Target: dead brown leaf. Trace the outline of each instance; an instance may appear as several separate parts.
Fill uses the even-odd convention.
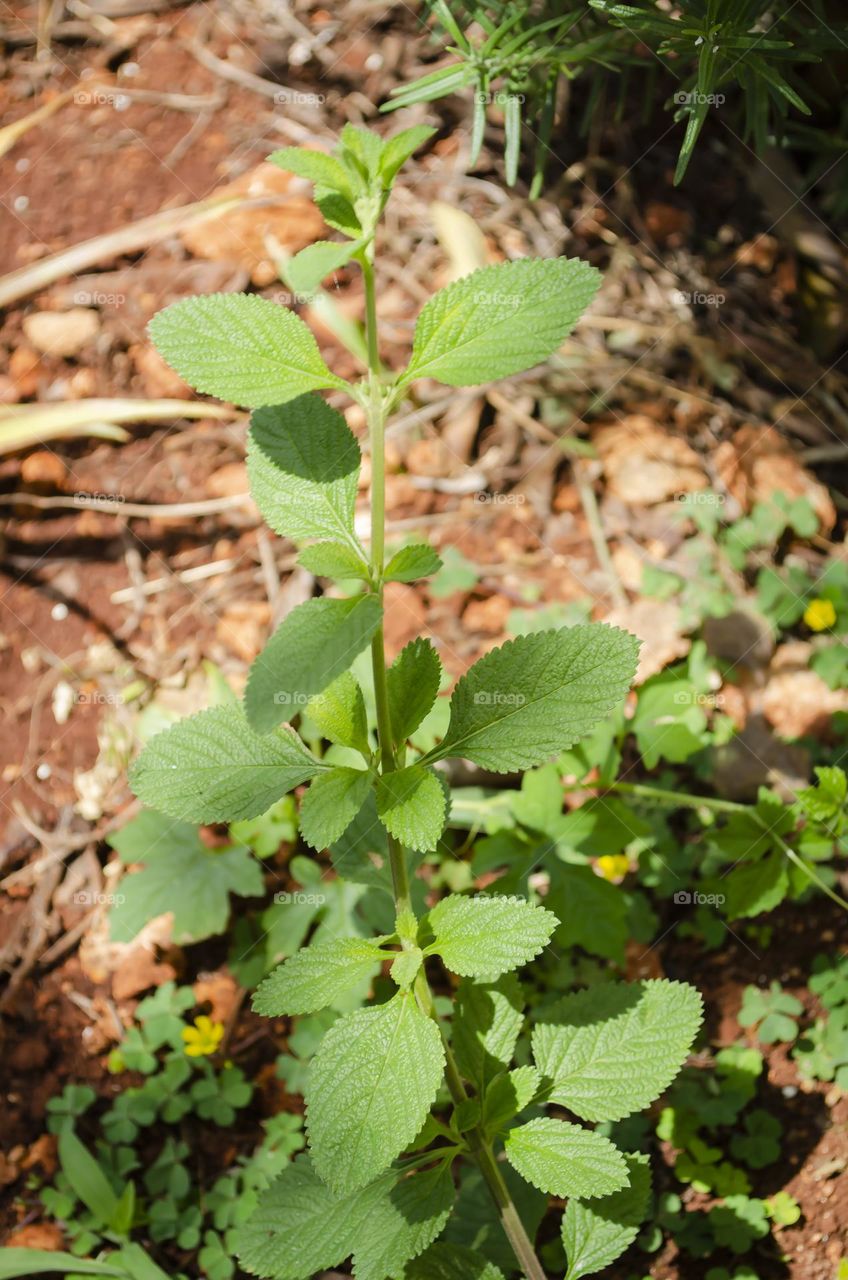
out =
[[[633,414],[615,423],[598,426],[592,433],[592,440],[602,464],[609,494],[629,504],[652,505],[663,502],[679,494],[703,490],[708,483],[698,455],[686,441],[668,431],[644,414]]]
[[[832,717],[836,712],[848,710],[848,689],[831,690],[816,672],[808,669],[812,647],[804,642],[791,642],[777,648],[772,660],[768,682],[761,696],[761,706],[763,714],[781,738],[792,740],[808,735],[827,735]]]
[[[176,970],[169,964],[157,961],[153,953],[144,947],[133,947],[119,962],[112,975],[112,995],[117,1002],[135,997],[150,989],[176,978]]]
[[[4,1243],[4,1248],[17,1248],[38,1249],[52,1251],[60,1251],[64,1249],[64,1237],[60,1227],[55,1223],[45,1222],[43,1223],[32,1223],[10,1233]]]
[[[732,441],[721,442],[716,451],[715,460],[717,472],[730,493],[747,512],[756,501],[765,502],[779,494],[791,499],[802,497],[807,499],[818,517],[823,532],[830,532],[836,520],[836,511],[828,491],[799,461],[791,447],[775,428],[746,425],[735,432]]]
[[[681,612],[679,606],[670,601],[662,601],[644,598],[614,610],[603,619],[608,623],[621,628],[637,636],[641,642],[639,662],[633,682],[640,684],[689,652],[691,640],[681,632]]]
[[[216,971],[216,972],[201,974],[192,987],[198,1005],[210,1005],[210,1016],[213,1021],[228,1023],[237,1006],[240,994],[239,986],[232,975],[226,971]]]

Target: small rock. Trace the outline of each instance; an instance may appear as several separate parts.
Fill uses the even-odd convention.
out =
[[[778,739],[760,714],[751,714],[744,729],[715,751],[714,783],[717,793],[724,798],[742,801],[755,801],[760,785],[772,787],[788,802],[794,799],[799,789],[808,783],[810,771],[809,753],[803,748]]]
[[[15,386],[19,399],[25,399],[34,395],[38,389],[39,382],[40,356],[31,347],[21,346],[12,352],[9,361],[9,374]]]
[[[36,349],[44,354],[65,357],[74,356],[98,334],[100,323],[98,313],[90,309],[77,307],[64,312],[37,312],[24,318],[23,327],[26,336]]]
[[[449,475],[452,469],[453,461],[447,448],[440,438],[416,440],[409,448],[406,457],[406,465],[409,472],[414,475],[430,477],[444,477]]]
[[[243,601],[231,605],[221,614],[216,627],[216,638],[245,662],[252,662],[261,650],[265,642],[271,620],[271,612],[269,604],[263,601]]]
[[[146,394],[154,398],[191,398],[193,391],[164,360],[152,345],[145,343],[133,344],[129,349],[129,354],[135,368],[141,379]]]
[[[513,607],[512,602],[504,596],[493,595],[484,600],[472,600],[467,606],[462,616],[463,623],[468,630],[479,632],[489,635],[500,635],[505,630],[507,619]]]
[[[221,498],[235,496],[248,493],[249,487],[246,466],[243,462],[232,462],[218,468],[208,477],[206,484],[207,496]]]
[[[774,650],[774,634],[767,619],[749,609],[736,609],[723,617],[709,617],[704,621],[703,636],[709,653],[725,660],[736,666],[759,667],[768,662]]]
[[[21,467],[21,478],[26,485],[54,488],[63,488],[68,470],[65,463],[57,454],[49,450],[39,450],[24,458]]]

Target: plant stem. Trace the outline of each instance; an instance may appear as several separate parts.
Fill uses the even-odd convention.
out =
[[[748,812],[751,806],[740,803],[707,796],[664,789],[645,784],[612,781],[605,783],[585,783],[565,784],[563,790],[568,791],[592,790],[611,791],[678,807],[687,807],[692,808],[707,807],[718,812]]]
[[[548,1280],[535,1252],[533,1245],[526,1232],[494,1155],[492,1146],[480,1126],[476,1126],[467,1135],[469,1147],[498,1210],[501,1225],[527,1280]],[[436,1023],[442,1035],[445,1057],[445,1077],[451,1097],[456,1105],[469,1100],[450,1045],[445,1037],[435,1006],[430,987],[423,968],[416,979],[414,991],[422,1008]]]
[[[361,260],[366,297],[366,327],[370,388],[367,410],[371,449],[371,566],[374,588],[382,602],[383,588],[385,517],[385,406],[380,383],[380,365],[377,335],[376,295],[372,257],[373,242]],[[527,1280],[546,1280],[545,1274],[519,1216],[494,1156],[491,1144],[479,1126],[468,1134],[469,1147],[494,1200],[503,1229]],[[398,764],[390,718],[383,627],[374,634],[371,646],[381,770],[384,775],[395,770]],[[455,1104],[466,1101],[468,1096],[451,1049],[444,1034],[423,968],[415,981],[415,993],[421,1009],[435,1021],[442,1035],[445,1054],[445,1074],[447,1085]],[[389,834],[388,847],[397,916],[413,914],[406,857],[403,845]],[[402,944],[407,947],[412,945],[405,937]]]
[[[617,792],[675,807],[699,808],[706,807],[716,812],[748,814],[760,827],[764,834],[774,840],[786,857],[813,883],[827,896],[844,910],[848,911],[848,902],[843,898],[776,832],[764,820],[753,805],[689,793],[673,791],[644,784],[636,784],[612,781],[596,788],[600,790]],[[579,791],[593,788],[594,783],[582,784],[565,784],[564,791]]]

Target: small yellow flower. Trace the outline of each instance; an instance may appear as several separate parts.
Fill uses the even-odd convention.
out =
[[[604,879],[611,882],[622,879],[627,873],[629,869],[629,860],[625,854],[604,855],[597,858],[597,867]]]
[[[804,622],[812,630],[818,632],[826,630],[834,626],[836,619],[836,610],[831,600],[824,598],[816,598],[809,603],[803,615]]]
[[[213,1022],[207,1015],[200,1015],[194,1021],[194,1025],[183,1029],[182,1036],[185,1043],[184,1053],[189,1056],[209,1056],[216,1052],[222,1040],[224,1033],[224,1024],[220,1022]]]

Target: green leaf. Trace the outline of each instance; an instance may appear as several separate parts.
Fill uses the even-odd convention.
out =
[[[336,581],[360,580],[368,582],[372,579],[370,570],[362,554],[346,544],[328,541],[315,543],[303,549],[298,556],[298,563],[316,576]]]
[[[417,947],[411,947],[410,949],[397,952],[391,966],[390,973],[393,980],[398,986],[405,989],[411,986],[420,970],[424,959],[422,951]]]
[[[321,693],[310,699],[307,709],[309,716],[319,730],[332,742],[355,749],[365,756],[370,754],[367,725],[367,715],[362,691],[354,676],[349,672],[345,672],[335,680]]]
[[[620,889],[600,877],[588,866],[567,865],[557,869],[554,886],[547,899],[552,909],[557,912],[562,922],[556,934],[556,942],[563,947],[581,946],[591,954],[599,955],[623,964],[625,956],[625,945],[629,935],[627,901]]]
[[[521,898],[449,895],[438,903],[429,914],[429,922],[436,939],[427,949],[427,954],[438,953],[448,969],[463,976],[491,979],[530,962],[546,946],[558,922],[552,913]]]
[[[483,1123],[488,1134],[495,1135],[506,1129],[510,1121],[527,1107],[536,1096],[541,1079],[535,1067],[525,1065],[498,1076],[492,1083],[486,1092],[483,1104]]]
[[[427,544],[415,544],[402,548],[392,556],[385,568],[383,576],[385,581],[394,581],[408,583],[435,573],[442,567],[442,561],[435,551]]]
[[[312,1013],[326,1007],[340,994],[374,976],[377,967],[386,957],[375,940],[356,938],[342,938],[303,948],[275,969],[259,986],[253,997],[252,1006],[257,1013],[271,1017]]]
[[[549,1021],[535,1027],[532,1038],[534,1059],[541,1073],[551,1082],[549,1097],[587,1121],[617,1120],[644,1108],[666,1090],[687,1057],[702,1020],[702,1001],[696,989],[686,984],[665,980],[650,980],[631,984],[611,983],[567,996],[556,1005]]]
[[[307,298],[314,293],[324,279],[350,262],[357,247],[356,243],[317,241],[300,251],[285,264],[284,271],[285,282],[294,293]]]
[[[420,725],[433,706],[437,697],[442,673],[442,668],[437,652],[429,640],[418,638],[408,644],[397,657],[387,672],[388,693],[393,735],[397,746],[406,741]]]
[[[368,771],[347,767],[335,767],[327,773],[314,779],[302,800],[300,814],[300,830],[305,842],[318,851],[323,851],[339,839],[361,810],[371,787],[372,778]]]
[[[353,174],[359,174],[363,182],[362,189],[366,191],[379,173],[384,146],[383,140],[376,132],[347,123],[343,127],[340,134],[339,156]]]
[[[246,897],[259,896],[264,892],[261,868],[248,849],[241,847],[209,848],[200,840],[196,827],[149,810],[144,812],[109,839],[124,863],[143,863],[142,869],[123,877],[115,903],[109,914],[111,937],[117,941],[129,942],[153,917],[173,913],[173,941],[179,945],[224,933],[229,919],[231,893]]]
[[[357,241],[362,237],[364,229],[351,202],[341,194],[316,186],[314,197],[315,203],[327,224],[352,239]]]
[[[268,161],[287,171],[314,183],[318,187],[341,193],[349,200],[354,200],[349,176],[344,166],[338,159],[323,152],[304,148],[288,147],[277,150],[267,157]]]
[[[283,404],[262,408],[252,414],[247,453],[247,468],[252,496],[268,524],[275,532],[298,543],[308,539],[337,539],[361,557],[361,551],[352,534],[361,455],[356,439],[342,416],[317,395],[304,395]]]
[[[417,378],[433,378],[452,386],[467,386],[488,382],[535,367],[559,348],[597,292],[601,279],[599,271],[577,259],[528,258],[479,269],[437,292],[421,311],[416,325],[411,362],[401,378],[401,386]]]
[[[817,766],[814,771],[817,778],[817,785],[801,789],[797,794],[797,800],[803,812],[814,821],[824,823],[834,822],[840,817],[848,801],[848,777],[843,769],[831,766]]]
[[[119,1201],[109,1181],[97,1161],[70,1128],[58,1135],[58,1153],[63,1172],[77,1196],[94,1216],[102,1228],[110,1227],[119,1210]]]
[[[265,737],[254,734],[239,705],[221,705],[180,721],[171,728],[153,737],[129,771],[130,786],[144,803],[173,817],[203,824],[241,820],[259,816],[291,789],[327,768],[313,757],[293,731],[285,728]]]
[[[683,763],[703,748],[708,740],[708,721],[700,691],[689,677],[681,673],[679,668],[669,668],[645,682],[640,689],[636,710],[630,725],[646,767],[653,770],[661,759],[674,763]]]
[[[251,666],[245,692],[245,709],[251,725],[258,733],[265,733],[306,706],[311,696],[320,693],[338,676],[349,668],[358,654],[367,646],[382,621],[382,607],[376,594],[369,594],[347,599],[311,599],[297,607],[288,614]]]
[[[388,853],[388,836],[377,815],[375,794],[372,790],[358,816],[331,850],[333,866],[338,875],[350,883],[364,885],[381,890],[393,900],[393,890]]]
[[[449,1167],[439,1168],[399,1179],[395,1169],[351,1193],[338,1195],[320,1181],[307,1156],[298,1158],[264,1191],[248,1221],[235,1232],[236,1249],[242,1267],[249,1272],[279,1280],[308,1280],[317,1273],[336,1266],[353,1253],[356,1280],[384,1280],[387,1274],[400,1275],[406,1262],[423,1251],[441,1231],[455,1197]]]
[[[610,1265],[632,1244],[647,1213],[651,1182],[647,1156],[626,1154],[625,1158],[630,1180],[629,1186],[608,1196],[585,1203],[577,1199],[570,1199],[562,1223],[562,1239],[568,1262],[565,1280],[579,1280]]]
[[[621,1152],[610,1141],[599,1134],[571,1123],[548,1117],[540,1117],[510,1130],[504,1143],[507,1159],[521,1176],[544,1192],[561,1197],[588,1198],[607,1195],[626,1187],[628,1179],[627,1165]]]
[[[512,972],[490,983],[465,979],[459,984],[454,1009],[452,1040],[459,1071],[482,1091],[490,1080],[510,1064],[524,1019],[524,997],[519,981]]]
[[[745,1133],[734,1133],[730,1142],[730,1148],[732,1155],[753,1169],[760,1169],[776,1162],[780,1157],[783,1126],[777,1117],[762,1109],[755,1109],[745,1114],[743,1120]]]
[[[397,173],[418,148],[435,135],[437,130],[428,126],[421,125],[408,128],[394,135],[385,142],[380,160],[379,169],[384,185],[391,185]]]
[[[458,1244],[439,1243],[434,1245],[423,1255],[411,1263],[404,1273],[405,1280],[505,1280],[499,1268],[474,1251]]]
[[[313,1061],[307,1091],[307,1128],[315,1169],[328,1185],[337,1192],[355,1190],[380,1173],[415,1138],[433,1102],[442,1077],[444,1055],[440,1034],[435,1022],[422,1013],[411,994],[401,992],[381,1006],[359,1010],[337,1021],[327,1033]]]
[[[799,1030],[796,1020],[803,1012],[803,1005],[798,999],[783,991],[779,982],[773,980],[767,992],[752,986],[745,987],[742,1004],[737,1018],[741,1026],[749,1027],[759,1023],[758,1038],[762,1044],[772,1044],[778,1041],[793,1042],[796,1038]]]
[[[97,1261],[62,1252],[21,1247],[5,1247],[0,1250],[0,1280],[13,1280],[17,1277],[41,1274],[47,1272],[61,1272],[68,1276],[75,1274],[115,1277],[126,1277],[127,1273],[124,1267],[110,1263],[108,1258],[121,1256],[117,1252],[107,1256],[106,1261]]]
[[[404,769],[379,776],[377,787],[377,811],[381,821],[389,833],[410,849],[424,851],[435,850],[444,828],[446,803],[445,790],[433,771],[420,765],[413,765]]]
[[[635,672],[638,642],[631,634],[601,624],[587,624],[521,636],[484,655],[457,684],[451,700],[451,716],[446,738],[426,760],[458,755],[499,773],[534,767],[586,735],[623,699]]]
[[[476,1166],[465,1163],[460,1172],[460,1190],[456,1211],[449,1220],[443,1238],[446,1243],[462,1245],[482,1253],[508,1276],[515,1275],[515,1255],[503,1229],[499,1211],[489,1190]],[[526,1181],[508,1164],[501,1163],[500,1170],[519,1217],[531,1242],[535,1239],[541,1221],[547,1208],[547,1197]]]
[[[235,1250],[243,1269],[252,1274],[277,1280],[309,1280],[317,1273],[340,1264],[353,1252],[369,1220],[395,1180],[394,1172],[344,1195],[337,1195],[321,1180],[307,1157],[298,1157],[261,1195],[257,1206],[246,1223],[235,1233]]]
[[[784,899],[789,888],[789,880],[786,857],[780,849],[773,849],[764,856],[745,861],[731,870],[721,881],[725,898],[723,908],[726,915],[731,919],[755,916],[774,909]]]
[[[183,299],[160,312],[150,321],[149,332],[156,349],[173,369],[194,389],[232,403],[252,407],[282,404],[307,392],[323,388],[345,388],[345,382],[330,372],[323,360],[314,337],[302,320],[287,308],[252,294],[214,294]]]
[[[357,1280],[385,1280],[386,1276],[401,1276],[406,1263],[423,1252],[441,1232],[453,1206],[455,1190],[448,1162],[436,1168],[401,1179],[388,1195],[380,1202],[364,1227],[355,1250],[355,1273]]]

